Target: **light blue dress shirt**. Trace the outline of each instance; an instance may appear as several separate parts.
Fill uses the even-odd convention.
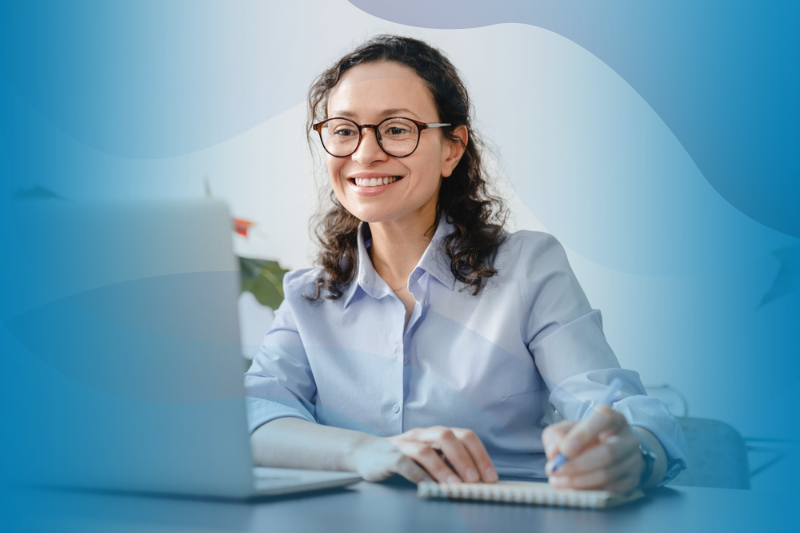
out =
[[[589,414],[615,376],[624,384],[613,405],[631,424],[648,429],[659,439],[669,457],[665,483],[686,467],[686,442],[677,421],[662,403],[647,396],[636,371],[621,369],[603,334],[600,311],[592,309],[568,263],[564,249],[555,238],[545,233],[524,231],[509,234],[496,255],[497,273],[476,297],[453,277],[441,240],[454,230],[443,215],[431,242],[408,279],[408,289],[417,303],[405,328],[405,306],[375,270],[366,249],[371,243],[367,224],[359,226],[357,274],[338,300],[307,301],[301,294],[315,294],[316,269],[295,270],[284,275],[284,300],[245,379],[251,430],[275,418],[288,416],[388,437],[418,427],[442,426],[472,429],[482,439],[500,476],[544,477],[543,428],[560,417],[577,420]]]

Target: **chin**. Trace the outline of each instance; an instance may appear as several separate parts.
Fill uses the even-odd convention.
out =
[[[355,211],[348,209],[355,217],[364,222],[369,223],[377,223],[386,221],[395,218],[396,214],[383,209],[379,209],[368,207],[369,208],[359,209]]]

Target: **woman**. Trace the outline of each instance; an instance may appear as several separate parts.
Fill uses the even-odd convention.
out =
[[[524,231],[509,234],[503,230],[502,204],[487,194],[478,139],[471,126],[469,98],[455,68],[439,51],[418,40],[380,35],[344,57],[317,79],[309,92],[310,128],[325,150],[334,206],[322,217],[318,233],[322,245],[318,269],[294,271],[284,277],[285,299],[246,378],[253,448],[257,463],[268,466],[355,471],[373,482],[397,473],[415,482],[430,478],[440,482],[496,482],[498,474],[519,477],[548,477],[555,486],[625,492],[666,482],[685,467],[685,442],[676,421],[661,403],[646,397],[637,373],[621,369],[603,336],[599,312],[591,309],[568,264],[562,246],[548,234]],[[614,377],[624,384],[612,408],[596,406]],[[570,460],[553,473],[552,461],[559,452]],[[556,419],[555,408],[566,420],[547,426]]]

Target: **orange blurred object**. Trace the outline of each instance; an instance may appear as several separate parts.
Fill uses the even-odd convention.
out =
[[[233,228],[235,232],[243,236],[247,237],[249,228],[255,224],[250,221],[242,219],[234,218],[233,221]]]

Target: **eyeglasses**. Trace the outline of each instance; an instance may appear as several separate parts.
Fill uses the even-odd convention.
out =
[[[383,151],[390,156],[402,158],[411,155],[417,148],[422,130],[430,128],[437,128],[451,126],[446,123],[425,123],[402,117],[390,117],[374,125],[365,124],[360,125],[351,120],[344,118],[332,118],[313,125],[313,129],[319,133],[322,144],[327,153],[335,157],[347,157],[353,154],[358,148],[363,138],[362,130],[367,127],[374,130],[378,144]]]

